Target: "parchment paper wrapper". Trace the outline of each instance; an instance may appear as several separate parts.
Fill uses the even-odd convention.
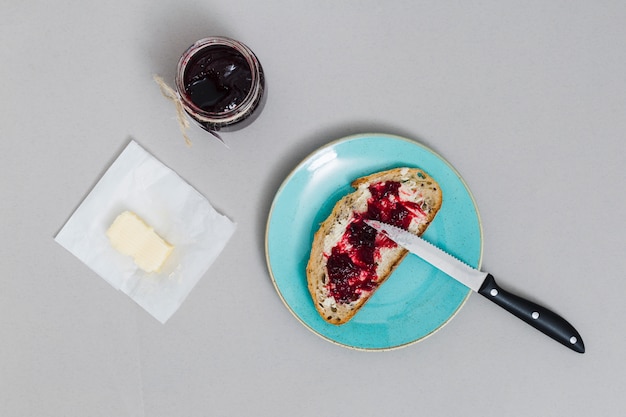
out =
[[[169,168],[164,165],[132,140],[72,215],[54,239],[115,288],[125,293],[163,324],[172,316],[223,249],[235,230],[235,224],[213,208],[207,199]],[[167,241],[174,246],[174,250],[159,273],[147,273],[137,267],[131,257],[120,254],[112,246],[105,233],[116,217],[125,210],[133,211]]]

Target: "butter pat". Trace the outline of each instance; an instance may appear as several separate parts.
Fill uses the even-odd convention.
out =
[[[118,216],[106,232],[107,237],[109,238],[114,249],[124,255],[131,256],[137,266],[146,272],[159,272],[161,268],[174,249],[174,247],[162,238],[138,216],[134,213],[129,211],[125,211]]]

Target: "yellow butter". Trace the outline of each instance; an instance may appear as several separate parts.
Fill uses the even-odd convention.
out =
[[[107,237],[109,238],[113,247],[119,252],[125,255],[132,257],[136,265],[146,272],[158,272],[172,252],[174,247],[162,238],[138,216],[134,213],[126,210],[117,217],[106,232]]]

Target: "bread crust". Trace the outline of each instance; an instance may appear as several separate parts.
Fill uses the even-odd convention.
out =
[[[347,303],[337,302],[330,292],[328,280],[327,261],[332,250],[341,240],[349,224],[358,216],[365,216],[371,194],[369,187],[375,184],[390,182],[400,182],[402,189],[402,201],[419,204],[424,216],[412,220],[408,228],[411,233],[422,235],[441,207],[443,198],[439,185],[433,178],[421,169],[401,167],[375,173],[356,179],[351,184],[355,191],[341,198],[335,205],[331,213],[321,224],[314,236],[309,259],[306,269],[308,288],[316,309],[323,319],[332,324],[339,325],[346,323],[355,315],[388,278],[408,253],[404,248],[398,246],[381,250],[376,267],[376,286],[373,290],[360,293],[357,300]]]

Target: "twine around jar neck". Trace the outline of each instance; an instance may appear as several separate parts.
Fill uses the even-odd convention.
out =
[[[188,136],[187,131],[190,125],[188,120],[186,117],[182,102],[176,91],[169,86],[163,79],[163,78],[157,75],[154,75],[153,78],[159,87],[163,96],[173,102],[175,105],[179,127],[187,145],[187,146],[192,147],[192,142]]]
[[[193,143],[187,134],[187,130],[189,129],[190,125],[179,94],[164,81],[163,78],[155,74],[153,78],[159,87],[163,96],[173,102],[175,105],[179,127],[187,146],[191,147]],[[229,148],[227,144],[217,132],[213,130],[208,130],[208,132],[218,139],[223,145]]]

